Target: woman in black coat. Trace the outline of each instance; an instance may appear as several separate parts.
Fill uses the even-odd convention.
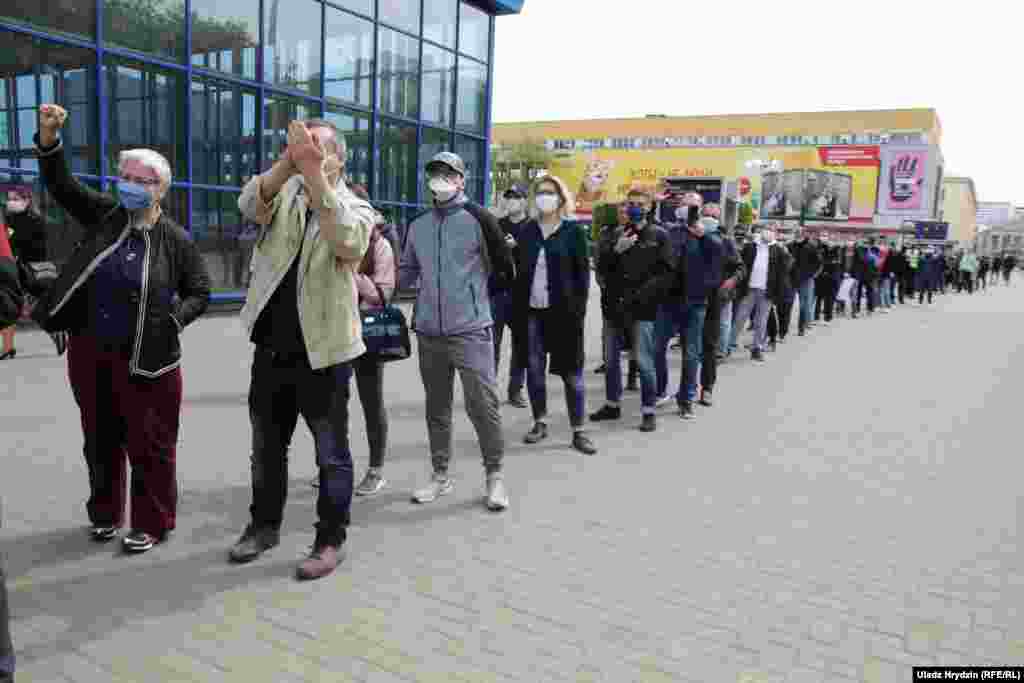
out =
[[[30,190],[19,189],[8,191],[5,209],[0,215],[0,226],[5,225],[14,258],[21,268],[26,268],[28,264],[46,261],[46,237],[47,233],[45,221],[32,206],[32,194]],[[13,323],[0,330],[3,342],[0,352],[0,361],[16,357],[15,337],[16,327]],[[28,294],[37,295],[40,292],[32,291]],[[30,283],[22,282],[22,286],[26,287]]]
[[[204,261],[186,232],[161,211],[160,203],[171,184],[170,164],[155,150],[128,150],[119,157],[118,198],[88,188],[72,177],[58,133],[68,114],[57,105],[42,105],[36,142],[42,180],[53,197],[85,230],[85,236],[53,286],[35,308],[32,316],[48,333],[69,333],[68,370],[74,396],[80,408],[91,494],[87,506],[95,540],[113,540],[123,524],[126,493],[126,461],[131,461],[131,533],[122,540],[127,551],[144,552],[163,540],[175,526],[177,497],[176,458],[182,392],[180,332],[205,311],[209,300],[209,279]]]
[[[535,421],[534,427],[523,440],[531,445],[547,438],[547,406],[546,379],[548,360],[550,355],[550,373],[562,377],[573,436],[572,447],[583,454],[596,454],[596,448],[583,431],[585,416],[585,392],[583,379],[584,349],[584,322],[591,278],[587,240],[582,228],[567,222],[565,218],[573,203],[564,182],[551,175],[535,182],[531,192],[531,213],[538,217],[521,227],[516,248],[517,272],[513,295],[518,343],[514,348],[527,370],[527,387]]]

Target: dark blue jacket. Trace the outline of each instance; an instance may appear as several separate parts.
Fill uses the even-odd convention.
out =
[[[724,240],[718,230],[708,231],[699,239],[692,236],[687,229],[676,230],[675,240],[681,244],[681,254],[677,266],[678,280],[687,303],[701,303],[707,300],[708,295],[720,286],[724,278],[723,274],[726,254]]]

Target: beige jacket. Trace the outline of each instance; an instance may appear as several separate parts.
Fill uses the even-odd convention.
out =
[[[352,360],[364,353],[356,283],[356,273],[368,246],[370,232],[378,216],[368,203],[355,197],[342,180],[338,185],[332,200],[337,203],[338,240],[331,244],[319,228],[319,211],[314,210],[306,230],[307,196],[301,176],[292,177],[269,204],[263,202],[260,192],[262,177],[257,175],[244,187],[237,204],[244,217],[264,227],[253,251],[250,285],[240,318],[250,338],[256,321],[297,256],[301,258],[297,282],[299,317],[311,367],[316,370]],[[306,235],[300,255],[298,249],[304,231]]]

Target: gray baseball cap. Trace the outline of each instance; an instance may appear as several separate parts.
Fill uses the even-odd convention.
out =
[[[439,165],[448,167],[463,176],[466,175],[465,165],[462,159],[457,155],[451,152],[441,152],[436,155],[427,163],[425,168],[428,173]]]

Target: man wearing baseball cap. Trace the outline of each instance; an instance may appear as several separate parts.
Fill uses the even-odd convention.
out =
[[[486,475],[486,505],[492,512],[507,509],[509,502],[501,474],[504,445],[494,362],[493,320],[489,293],[492,286],[508,287],[513,275],[511,254],[495,216],[465,197],[466,169],[462,158],[450,152],[441,152],[426,165],[425,171],[433,207],[410,222],[399,270],[399,287],[407,290],[419,283],[413,325],[418,337],[419,365],[426,396],[426,416],[433,471],[431,482],[414,492],[412,501],[425,504],[451,492],[454,484],[448,472],[452,443],[452,407],[455,372],[460,374],[466,408],[480,443]]]
[[[527,407],[523,394],[526,378],[526,369],[519,361],[519,355],[515,352],[518,342],[514,331],[513,320],[512,282],[499,282],[499,278],[492,276],[490,293],[494,328],[495,367],[496,374],[500,368],[501,349],[504,330],[507,326],[512,334],[511,338],[513,350],[510,356],[510,365],[508,391],[508,403],[514,407],[521,408]],[[509,248],[514,250],[519,240],[519,230],[527,221],[527,201],[528,191],[524,185],[515,184],[503,193],[506,215],[498,222]]]

